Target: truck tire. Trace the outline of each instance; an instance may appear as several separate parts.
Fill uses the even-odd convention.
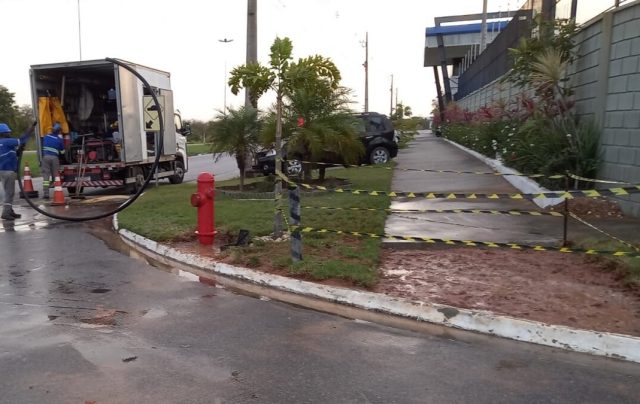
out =
[[[70,186],[71,187],[67,187],[68,194],[70,195],[74,195],[76,192],[76,187]],[[83,192],[84,187],[81,187],[79,193],[82,194]]]
[[[185,174],[184,165],[182,161],[177,160],[175,163],[174,175],[169,177],[169,182],[172,184],[179,184],[183,182],[184,176]]]
[[[128,169],[127,174],[128,179],[132,177],[137,180],[133,183],[127,184],[126,187],[128,193],[133,194],[137,193],[141,189],[143,184],[145,180],[144,171],[141,167],[137,166],[133,166]]]

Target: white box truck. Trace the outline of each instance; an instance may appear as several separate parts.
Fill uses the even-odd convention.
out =
[[[156,156],[159,132],[158,114],[150,92],[134,74],[117,63],[105,59],[50,64],[32,65],[30,71],[33,108],[38,121],[37,149],[41,159],[42,137],[49,133],[54,122],[62,123],[65,151],[61,159],[62,184],[71,193],[76,192],[77,187],[125,187],[131,192],[137,191],[150,173]],[[181,183],[188,168],[188,163],[185,137],[191,132],[187,124],[183,126],[180,115],[174,111],[173,100],[169,73],[129,62],[116,60],[132,68],[146,79],[161,104],[164,125],[163,148],[159,150],[160,164],[154,178],[166,178],[172,183]]]

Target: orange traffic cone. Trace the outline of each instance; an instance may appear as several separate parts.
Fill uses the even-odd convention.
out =
[[[49,204],[53,206],[65,205],[66,203],[63,189],[62,188],[62,184],[59,176],[55,176],[54,189],[53,201]]]
[[[25,163],[23,174],[23,189],[20,193],[20,198],[25,198],[25,193],[28,198],[37,198],[39,194],[34,188],[32,181],[31,172],[28,163]]]

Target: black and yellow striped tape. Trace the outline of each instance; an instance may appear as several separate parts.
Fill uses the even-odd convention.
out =
[[[332,210],[365,211],[385,211],[389,213],[428,213],[451,214],[491,214],[495,215],[530,216],[553,216],[560,217],[565,216],[560,212],[549,212],[533,211],[513,210],[509,211],[478,209],[412,209],[372,208],[350,207],[337,207],[315,206],[302,206],[303,209]]]
[[[415,172],[438,173],[463,174],[480,175],[505,176],[513,176],[533,178],[538,178],[559,179],[566,178],[564,174],[551,175],[539,174],[532,174],[530,175],[518,173],[504,173],[494,172],[472,171],[443,170],[433,169],[402,168],[386,166],[382,167],[374,165],[363,165],[341,164],[319,162],[315,162],[296,160],[297,161],[304,164],[308,164],[328,166],[334,166],[358,168],[382,168],[388,170],[406,171]]]
[[[306,227],[302,226],[292,226],[289,231],[299,231],[303,233],[330,233],[344,235],[349,235],[359,237],[364,237],[405,241],[411,241],[432,244],[441,244],[466,247],[506,248],[514,250],[545,251],[552,251],[564,253],[583,253],[589,255],[609,255],[617,257],[640,258],[640,252],[617,251],[613,251],[590,249],[579,249],[564,247],[559,247],[535,245],[525,245],[513,243],[489,242],[462,240],[451,240],[435,238],[414,236],[403,236],[384,234],[377,234],[362,232],[354,232],[330,229]]]
[[[594,183],[610,184],[627,185],[634,185],[631,183],[611,180],[607,180],[588,178],[576,175],[576,174],[569,173],[566,175],[570,178],[582,181]]]
[[[640,185],[624,187],[605,189],[573,190],[569,191],[554,191],[539,193],[455,193],[429,192],[386,191],[333,188],[329,188],[321,186],[299,183],[298,186],[308,190],[316,190],[326,192],[355,194],[353,195],[385,196],[401,198],[447,199],[518,199],[531,200],[549,198],[573,199],[579,197],[586,197],[591,198],[609,196],[627,196],[640,193]],[[287,179],[289,183],[293,184],[295,183]]]

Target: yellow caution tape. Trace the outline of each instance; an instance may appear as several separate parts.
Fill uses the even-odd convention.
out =
[[[452,214],[484,214],[503,215],[522,216],[526,215],[531,216],[553,216],[560,217],[565,216],[560,212],[547,212],[535,211],[513,210],[504,210],[470,209],[411,209],[371,208],[349,207],[337,207],[315,206],[302,206],[303,209],[334,210],[361,211],[384,211],[390,213],[429,213]]]
[[[329,166],[336,166],[358,168],[382,168],[388,170],[435,173],[465,174],[478,175],[507,176],[515,176],[533,178],[537,178],[560,179],[565,178],[564,174],[551,175],[539,174],[534,174],[530,175],[518,173],[505,173],[493,172],[471,171],[444,170],[430,169],[401,168],[395,167],[390,167],[386,166],[382,167],[374,165],[363,165],[341,164],[319,162],[315,162],[296,160],[297,161],[304,164],[309,164]]]
[[[552,251],[564,253],[581,253],[589,255],[610,255],[616,257],[640,258],[640,252],[598,250],[594,249],[580,249],[564,247],[559,247],[535,245],[525,245],[514,243],[491,242],[481,241],[459,240],[434,238],[421,236],[404,236],[384,234],[378,234],[362,232],[354,232],[330,229],[299,226],[292,226],[289,231],[299,231],[302,233],[332,233],[342,235],[349,235],[358,237],[381,238],[404,241],[411,241],[432,244],[443,244],[456,246],[469,247],[505,248],[517,250],[544,251]]]
[[[581,223],[606,236],[612,239],[633,249],[638,252],[640,252],[640,248],[637,247],[628,242],[617,237],[605,231],[586,221],[581,218],[573,213],[570,213],[570,216]]]
[[[595,179],[583,177],[571,173],[567,173],[568,177],[574,179],[582,181],[590,182],[595,183],[615,184],[624,185],[634,185],[631,183],[618,181],[608,180]]]
[[[553,191],[538,193],[495,193],[491,194],[475,193],[449,193],[421,192],[362,190],[356,189],[330,188],[302,183],[295,183],[281,173],[281,178],[290,184],[299,186],[305,189],[312,190],[317,190],[326,192],[349,193],[357,195],[382,196],[412,198],[439,199],[521,199],[531,200],[547,198],[572,199],[578,197],[628,196],[628,195],[640,193],[640,185],[635,185],[621,188],[599,189],[560,191]]]

